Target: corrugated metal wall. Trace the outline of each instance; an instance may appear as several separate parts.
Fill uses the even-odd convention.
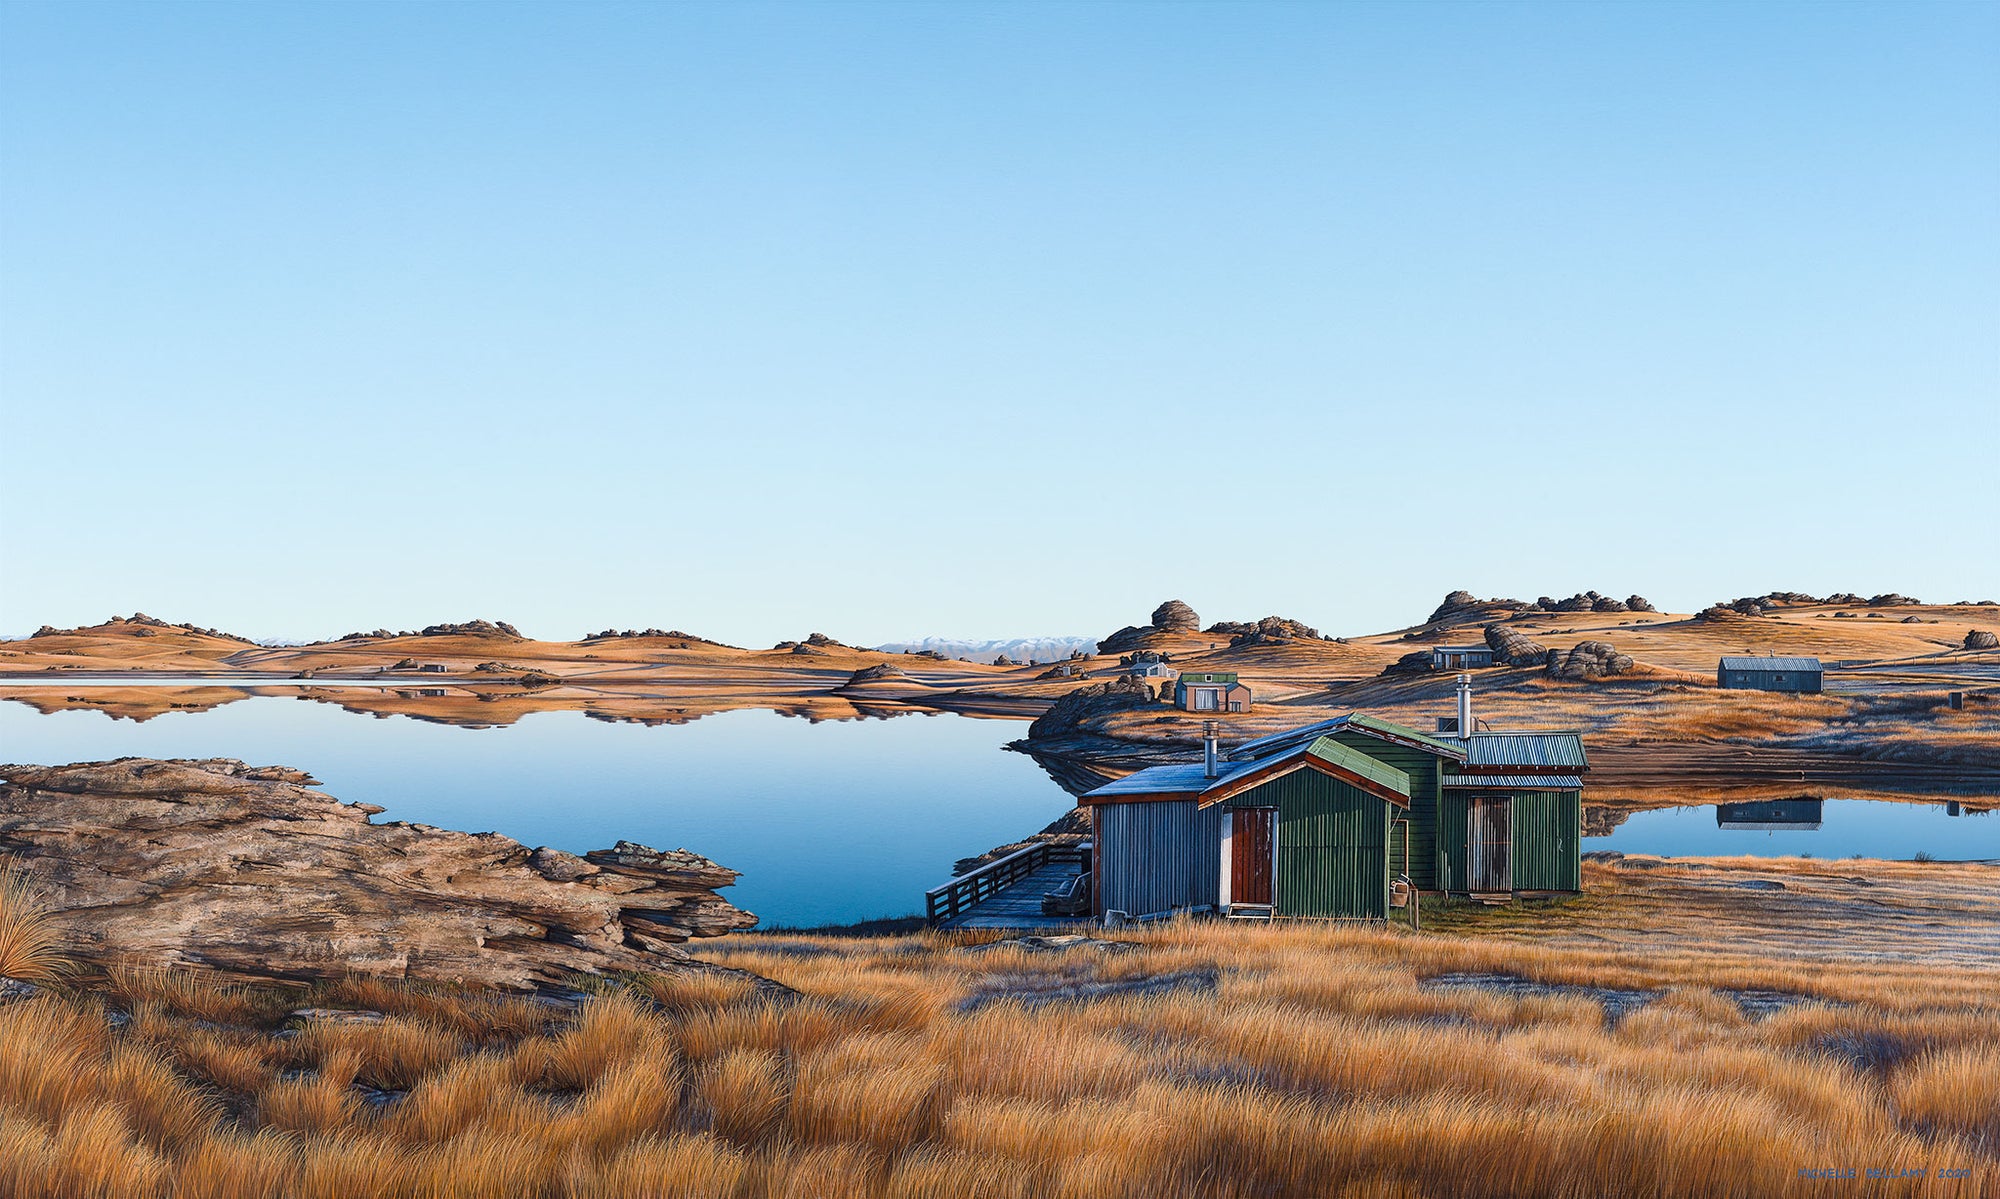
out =
[[[1193,799],[1097,805],[1095,861],[1103,910],[1121,910],[1133,916],[1218,903],[1221,868],[1220,833],[1227,806],[1218,804],[1199,812]]]
[[[1515,791],[1512,818],[1513,887],[1517,890],[1580,891],[1581,791],[1545,792]],[[1446,792],[1439,810],[1440,888],[1463,892],[1467,885],[1467,861],[1465,848],[1470,790],[1456,789]],[[1478,794],[1503,794],[1481,789]]]
[[[1348,784],[1307,768],[1282,776],[1228,801],[1234,806],[1274,806],[1279,809],[1277,863],[1274,891],[1276,914],[1282,917],[1387,918],[1389,820],[1391,805]]]
[[[1352,732],[1334,734],[1334,740],[1346,747],[1360,751],[1407,774],[1411,785],[1411,805],[1407,815],[1410,822],[1410,873],[1418,888],[1435,889],[1441,885],[1437,880],[1439,774],[1437,758],[1426,752],[1384,742],[1375,738]],[[1400,831],[1393,861],[1396,872],[1401,873],[1403,859]]]
[[[1436,823],[1438,860],[1435,885],[1438,890],[1463,891],[1467,889],[1467,866],[1466,841],[1468,830],[1468,793],[1458,790],[1444,790],[1438,805]]]
[[[1517,792],[1514,804],[1514,889],[1521,890],[1580,891],[1581,792],[1575,791],[1561,792]]]

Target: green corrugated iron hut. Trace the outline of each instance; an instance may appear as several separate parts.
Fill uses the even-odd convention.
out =
[[[1078,801],[1092,812],[1097,911],[1139,916],[1184,909],[1297,918],[1385,918],[1391,879],[1406,873],[1420,890],[1491,896],[1579,891],[1582,774],[1587,768],[1580,737],[1573,733],[1479,733],[1463,738],[1439,738],[1364,714],[1351,714],[1237,746],[1227,763],[1155,766],[1088,793]]]

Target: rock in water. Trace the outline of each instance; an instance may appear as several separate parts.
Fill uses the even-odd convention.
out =
[[[679,942],[754,926],[757,918],[715,895],[739,875],[686,850],[663,853],[627,842],[583,857],[548,848],[532,849],[499,834],[458,832],[400,822],[371,824],[377,806],[347,803],[288,779],[308,777],[279,767],[254,770],[231,761],[132,759],[61,766],[0,766],[0,859],[22,868],[37,882],[71,951],[88,959],[197,964],[246,977],[312,980],[356,973],[522,989],[557,983],[575,972],[669,969],[688,959]]]

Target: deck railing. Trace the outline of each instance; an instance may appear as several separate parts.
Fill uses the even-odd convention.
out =
[[[1081,863],[1086,847],[1082,845],[1039,842],[972,870],[926,892],[926,915],[930,922],[954,918],[1045,866],[1054,863],[1069,861]]]

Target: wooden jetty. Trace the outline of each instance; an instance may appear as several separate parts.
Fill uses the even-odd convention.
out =
[[[1036,843],[960,876],[926,892],[926,916],[939,929],[1039,929],[1077,926],[1094,923],[1089,916],[1051,916],[1041,913],[1041,899],[1083,869],[1088,852],[1088,845]]]

